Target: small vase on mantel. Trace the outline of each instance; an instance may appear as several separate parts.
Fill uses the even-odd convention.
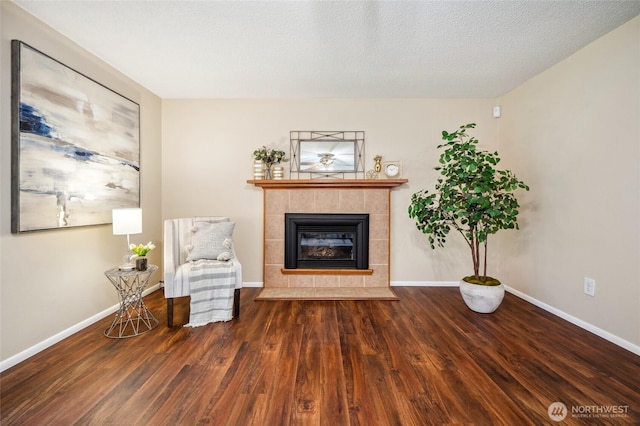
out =
[[[261,180],[265,179],[265,165],[263,161],[264,160],[254,160],[253,169],[253,174],[254,180]]]
[[[275,180],[282,180],[284,177],[284,167],[279,165],[271,167],[271,178]]]

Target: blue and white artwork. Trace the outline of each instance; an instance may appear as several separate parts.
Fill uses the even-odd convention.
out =
[[[110,223],[112,208],[140,207],[139,173],[140,137],[139,105],[51,58],[20,41],[14,40],[12,44],[13,77],[12,184],[12,233]]]

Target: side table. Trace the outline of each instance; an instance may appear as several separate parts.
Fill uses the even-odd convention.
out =
[[[149,265],[145,271],[122,271],[117,268],[113,268],[105,271],[105,275],[114,286],[118,292],[120,300],[120,306],[110,327],[104,331],[104,335],[109,338],[124,338],[136,336],[152,330],[158,325],[158,321],[144,304],[142,294],[151,276],[159,267],[155,265]]]

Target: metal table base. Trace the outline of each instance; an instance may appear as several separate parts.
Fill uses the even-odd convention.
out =
[[[113,268],[105,272],[105,275],[115,287],[118,292],[120,300],[120,306],[110,327],[104,331],[104,335],[109,338],[125,338],[137,336],[152,330],[158,325],[158,321],[149,310],[144,303],[142,294],[151,276],[158,268],[156,265],[150,265],[145,271],[122,271],[117,268]]]

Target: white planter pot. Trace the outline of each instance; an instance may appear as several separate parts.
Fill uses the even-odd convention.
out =
[[[487,286],[474,284],[461,280],[460,283],[460,293],[467,306],[472,310],[479,313],[491,313],[495,311],[501,303],[504,297],[504,292],[505,292],[503,284],[496,286]]]

